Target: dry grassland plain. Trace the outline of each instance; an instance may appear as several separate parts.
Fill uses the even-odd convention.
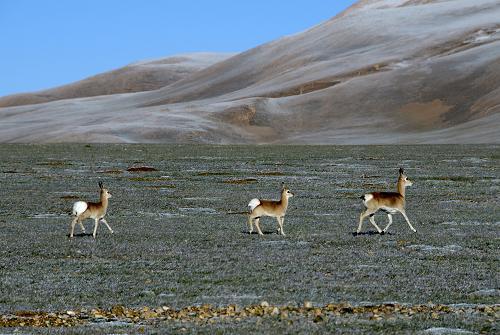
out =
[[[499,145],[399,146],[216,146],[194,145],[63,145],[0,145],[0,304],[2,333],[149,333],[237,333],[316,332],[357,333],[435,333],[452,330],[475,333],[498,331],[499,304],[500,154]],[[394,190],[399,167],[403,166],[415,184],[407,190],[407,214],[418,233],[412,233],[402,217],[396,215],[388,235],[378,235],[366,219],[362,235],[354,236],[362,206],[359,196],[368,191]],[[107,220],[115,232],[112,236],[102,224],[95,240],[76,229],[77,237],[68,239],[71,206],[78,199],[97,201],[99,181],[103,181],[112,194]],[[270,217],[260,220],[265,236],[248,235],[246,207],[251,198],[277,199],[282,181],[296,194],[291,200],[285,222],[286,238],[276,234],[276,221]],[[376,215],[377,224],[385,228],[386,214]],[[84,222],[90,233],[93,221]]]

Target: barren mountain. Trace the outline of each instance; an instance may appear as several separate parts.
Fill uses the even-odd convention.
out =
[[[155,91],[56,101],[50,103],[0,109],[0,141],[9,142],[185,142],[232,143],[499,143],[498,129],[500,124],[500,0],[366,0],[359,2],[341,14],[304,32],[268,43],[215,64]]]
[[[188,76],[193,73],[228,58],[234,54],[216,53],[194,53],[153,60],[133,63],[127,66],[82,80],[71,84],[33,93],[17,94],[0,98],[0,107],[15,106],[48,102],[57,100],[136,92],[155,90],[173,83]]]

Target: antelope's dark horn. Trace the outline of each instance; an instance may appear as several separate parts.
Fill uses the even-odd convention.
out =
[[[100,180],[99,183],[98,183],[100,188],[102,189],[103,188],[103,184]]]
[[[400,166],[399,172],[400,174],[404,174],[404,169],[401,167]]]

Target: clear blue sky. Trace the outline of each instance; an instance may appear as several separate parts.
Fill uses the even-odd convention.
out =
[[[332,17],[352,4],[355,0],[255,0],[249,1],[227,0],[21,0],[0,0],[0,96],[49,88],[72,82],[89,76],[120,67],[135,61],[197,51],[232,52],[243,51],[280,37],[302,31]]]

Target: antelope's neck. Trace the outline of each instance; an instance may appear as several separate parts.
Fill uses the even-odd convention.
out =
[[[106,211],[108,206],[108,198],[107,198],[103,196],[101,196],[100,201],[103,207],[104,211]]]
[[[399,179],[397,185],[397,189],[399,194],[404,198],[405,196],[405,188],[404,181],[401,179]]]
[[[284,194],[286,193],[282,193],[281,197],[281,201],[280,202],[282,207],[286,212],[286,210],[288,206],[288,199],[286,195]]]

